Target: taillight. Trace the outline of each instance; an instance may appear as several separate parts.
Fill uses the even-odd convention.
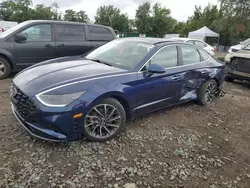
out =
[[[216,48],[213,48],[212,51],[215,52],[216,50]]]

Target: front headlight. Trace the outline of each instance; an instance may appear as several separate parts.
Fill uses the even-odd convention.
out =
[[[71,93],[67,94],[51,95],[44,93],[45,94],[40,94],[36,95],[36,98],[43,104],[47,106],[54,107],[63,107],[71,103],[85,93],[85,91],[81,91],[83,92]]]

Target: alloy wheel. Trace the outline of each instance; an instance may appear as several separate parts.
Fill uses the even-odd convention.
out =
[[[6,71],[6,67],[5,67],[4,63],[0,62],[0,76],[4,75],[5,71]]]
[[[111,136],[116,133],[119,128],[121,124],[121,116],[118,110],[113,106],[109,104],[101,104],[92,108],[86,115],[84,123],[85,129],[88,133],[90,135],[95,138],[107,138]]]
[[[208,104],[212,102],[215,97],[216,93],[217,86],[215,82],[211,82],[207,87],[205,93],[205,100],[207,104],[208,102]]]

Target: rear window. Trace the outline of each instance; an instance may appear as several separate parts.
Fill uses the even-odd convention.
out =
[[[85,39],[85,26],[83,25],[78,25],[62,24],[58,24],[60,25],[56,25],[56,35],[57,41],[84,41]]]
[[[107,28],[95,26],[88,26],[90,35],[90,39],[94,41],[110,41],[114,39],[114,36],[112,34]]]
[[[199,63],[200,61],[200,55],[196,48],[195,48],[191,46],[181,46],[182,53],[183,63],[185,65],[196,63]]]
[[[204,61],[208,59],[209,57],[209,55],[205,52],[201,50],[198,50],[200,54],[201,60],[202,61]]]

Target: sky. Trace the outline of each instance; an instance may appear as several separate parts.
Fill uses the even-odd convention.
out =
[[[55,0],[58,4],[60,8],[61,12],[67,9],[73,9],[77,11],[82,10],[84,10],[88,15],[91,21],[94,21],[94,17],[97,9],[99,6],[106,5],[113,5],[119,8],[120,8],[121,12],[126,13],[128,14],[129,18],[134,18],[135,16],[135,12],[138,6],[139,5],[143,3],[148,1],[153,3],[157,2],[161,3],[165,7],[170,9],[172,17],[173,17],[179,21],[186,21],[189,16],[191,16],[194,10],[195,5],[200,5],[203,7],[207,5],[209,4],[207,3],[216,4],[218,0]],[[55,1],[48,0],[33,0],[33,3],[36,4],[43,3],[47,5],[47,6],[52,4],[51,3]]]

